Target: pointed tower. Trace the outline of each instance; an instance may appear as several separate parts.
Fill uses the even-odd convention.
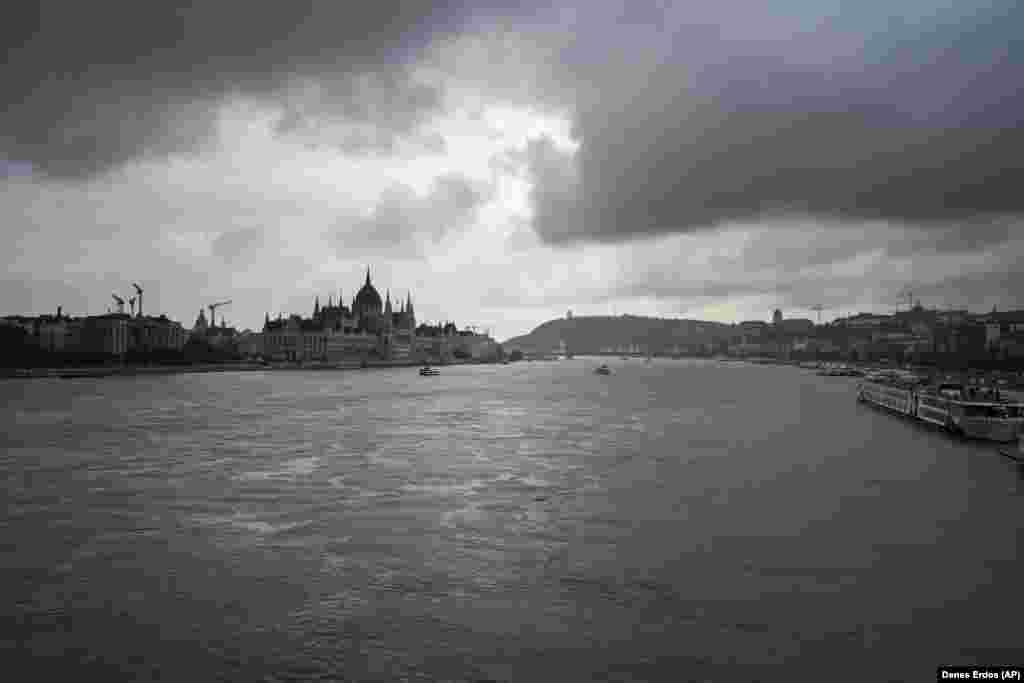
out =
[[[266,330],[269,326],[270,319],[269,318],[269,313],[267,312],[266,311],[265,316],[264,330]]]
[[[385,311],[384,311],[386,315],[390,315],[393,313],[389,290],[387,290],[386,295]]]
[[[320,309],[319,300],[318,296],[315,297],[315,302],[313,315],[314,319],[319,317],[320,313]]]
[[[370,287],[371,285],[370,269],[367,265],[365,284],[365,286]]]
[[[415,329],[416,325],[415,316],[411,299],[411,292],[407,292],[407,299],[405,307],[409,329]]]
[[[333,308],[333,302],[332,295],[329,294],[327,308]]]
[[[207,322],[202,308],[201,307],[194,326],[193,331],[199,333],[207,331]]]

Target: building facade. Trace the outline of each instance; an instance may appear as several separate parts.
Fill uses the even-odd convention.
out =
[[[336,304],[330,295],[326,306],[321,307],[318,296],[315,300],[312,314],[309,318],[293,315],[272,320],[266,316],[263,330],[263,348],[265,357],[272,360],[291,361],[313,361],[334,363],[349,360],[394,360],[411,359],[418,356],[419,350],[416,344],[416,321],[411,292],[397,308],[393,305],[389,292],[382,298],[372,283],[369,268],[364,283],[352,300],[351,305],[345,305],[340,294]]]

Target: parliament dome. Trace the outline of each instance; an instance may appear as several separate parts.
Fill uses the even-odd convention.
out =
[[[367,269],[366,281],[355,297],[354,308],[361,313],[376,312],[381,312],[383,307],[382,299],[377,291],[371,283],[369,269]]]

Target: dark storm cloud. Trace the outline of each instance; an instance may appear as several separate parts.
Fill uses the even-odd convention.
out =
[[[888,11],[825,3],[829,17],[804,3],[779,2],[777,16],[750,16],[742,3],[725,1],[710,9],[688,8],[687,13],[663,17],[667,32],[649,28],[650,44],[621,44],[636,31],[589,25],[563,57],[563,68],[571,68],[581,83],[573,129],[580,146],[575,156],[542,144],[531,156],[536,230],[546,242],[615,241],[643,235],[685,232],[731,222],[789,215],[807,215],[834,221],[891,221],[930,226],[1023,213],[1024,90],[1019,88],[1024,46],[1009,27],[1024,25],[1024,6],[1003,1],[961,17],[953,9],[914,3],[915,16],[901,23]],[[983,222],[963,226],[963,241],[971,241],[967,233]]]
[[[377,0],[357,3],[316,0],[277,2],[210,1],[185,5],[159,0],[100,0],[85,3],[41,0],[5,10],[0,37],[9,50],[0,71],[0,156],[32,163],[46,174],[70,177],[91,175],[140,156],[164,154],[194,148],[212,135],[214,119],[209,106],[229,92],[257,96],[276,95],[295,76],[334,77],[369,70],[385,73],[414,56],[435,34],[457,31],[468,15],[465,2],[424,3],[417,0]],[[430,107],[432,94],[414,91],[407,106]],[[409,125],[409,121],[393,113],[381,123],[399,127]],[[350,102],[348,114],[365,117],[357,102]]]

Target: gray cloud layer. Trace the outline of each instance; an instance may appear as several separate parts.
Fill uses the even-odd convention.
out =
[[[546,242],[613,241],[639,235],[684,232],[726,223],[796,213],[829,219],[888,220],[926,225],[1024,212],[1022,149],[1024,145],[1024,96],[1016,76],[1024,65],[1024,48],[1006,26],[1024,24],[1024,11],[1019,4],[998,3],[959,24],[926,17],[919,25],[881,27],[878,37],[865,33],[850,55],[829,54],[828,38],[848,26],[824,24],[805,35],[793,32],[786,40],[759,42],[755,39],[777,37],[751,20],[748,39],[728,41],[727,34],[748,19],[711,16],[709,24],[720,32],[696,32],[700,17],[685,15],[668,35],[647,27],[655,47],[634,44],[635,51],[620,59],[588,54],[581,38],[562,62],[581,78],[574,124],[580,147],[575,156],[540,145],[534,149],[529,163],[535,182],[535,229]],[[619,28],[609,33],[606,55],[630,47],[619,42],[630,34]],[[659,18],[671,24],[670,9]]]
[[[362,3],[304,0],[260,3],[226,0],[185,4],[154,0],[101,0],[86,3],[40,0],[5,12],[0,38],[9,51],[0,71],[0,157],[31,162],[50,176],[85,177],[135,158],[186,150],[202,144],[214,131],[210,105],[228,93],[277,97],[294,77],[342,76],[367,71],[389,74],[407,60],[435,34],[459,30],[464,12],[463,2],[425,3],[414,0],[378,0]],[[371,113],[359,110],[358,90],[344,91],[345,78],[334,90],[335,99],[348,100],[342,113],[364,119]],[[413,107],[431,106],[430,94],[418,93],[406,104]],[[408,117],[394,116],[379,123],[399,127],[411,125]]]
[[[439,241],[453,231],[465,228],[474,218],[479,210],[491,197],[491,188],[458,174],[447,174],[435,179],[425,196],[420,196],[410,187],[398,183],[383,193],[368,215],[339,221],[331,230],[331,239],[343,257],[349,248],[375,247],[387,250],[391,254],[409,255],[417,252],[422,238]]]

